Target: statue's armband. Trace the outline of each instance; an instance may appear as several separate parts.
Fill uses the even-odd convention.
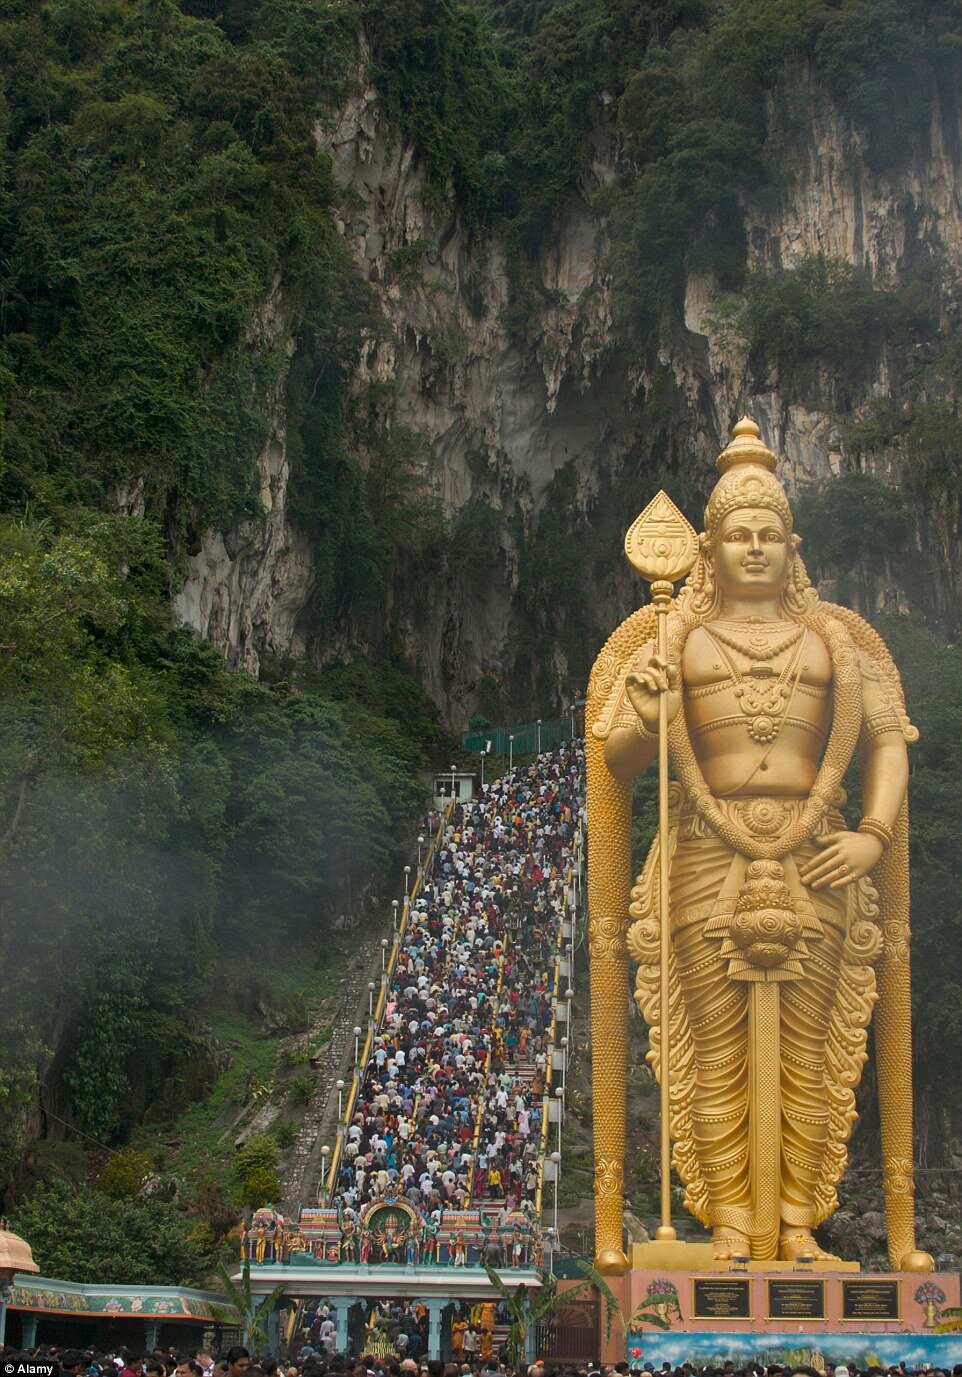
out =
[[[903,718],[892,698],[881,669],[864,651],[859,651],[859,660],[861,675],[863,707],[863,719],[860,744],[863,749],[870,748],[875,741],[889,735],[901,742],[906,739]]]

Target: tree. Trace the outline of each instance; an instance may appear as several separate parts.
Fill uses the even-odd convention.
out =
[[[603,1277],[590,1263],[579,1261],[577,1265],[579,1270],[591,1284],[599,1290],[606,1307],[606,1338],[610,1337],[613,1320],[617,1318],[624,1335],[640,1332],[645,1323],[664,1330],[670,1329],[670,1322],[658,1314],[657,1310],[650,1300],[645,1300],[626,1318],[619,1302]]]
[[[511,1290],[495,1270],[485,1267],[490,1282],[507,1305],[511,1318],[508,1339],[510,1365],[517,1371],[521,1370],[525,1357],[527,1337],[537,1324],[547,1322],[556,1311],[583,1293],[590,1283],[586,1281],[559,1293],[557,1278],[552,1274],[545,1275],[540,1290],[532,1290],[523,1282]]]
[[[267,1342],[267,1320],[276,1303],[284,1293],[285,1285],[280,1282],[258,1305],[252,1292],[250,1277],[250,1259],[245,1257],[243,1262],[240,1286],[233,1280],[222,1263],[218,1262],[218,1270],[224,1291],[241,1322],[244,1332],[244,1343],[263,1347]],[[235,1317],[229,1313],[227,1307],[217,1307],[225,1313],[217,1317],[226,1323],[233,1323]]]
[[[114,1199],[100,1192],[59,1183],[55,1185],[38,1185],[13,1214],[13,1227],[29,1242],[42,1276],[85,1282],[124,1285],[195,1285],[203,1283],[210,1264],[209,1239],[206,1228],[169,1203],[135,1198]]]

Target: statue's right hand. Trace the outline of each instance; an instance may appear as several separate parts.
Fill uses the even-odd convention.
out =
[[[648,731],[655,735],[658,730],[659,699],[662,693],[667,694],[667,713],[669,725],[673,721],[681,705],[681,678],[678,666],[670,664],[657,655],[652,655],[645,669],[628,675],[626,681],[626,690],[629,700]]]

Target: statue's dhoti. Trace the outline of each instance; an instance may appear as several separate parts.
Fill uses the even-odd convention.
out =
[[[836,1207],[835,1187],[844,1169],[847,1139],[855,1116],[853,1087],[865,1057],[866,1030],[876,996],[872,962],[880,947],[874,890],[867,880],[841,890],[814,891],[803,886],[797,870],[818,849],[810,842],[782,859],[779,886],[785,912],[759,902],[746,914],[750,859],[733,851],[689,807],[676,805],[670,832],[670,899],[672,954],[671,1037],[673,1163],[688,1187],[687,1205],[707,1226],[736,1229],[754,1241],[759,1235],[760,1194],[774,1192],[771,1224],[811,1229]],[[660,1075],[657,865],[657,840],[634,892],[628,949],[640,963],[636,996],[652,1029],[652,1061]],[[751,798],[723,801],[722,806],[758,837],[770,840],[797,818],[801,801]],[[761,1146],[777,1181],[760,1182],[758,1125],[768,1115],[765,1136],[778,1139]],[[840,814],[830,813],[823,822],[824,832],[846,826]],[[768,1026],[751,1028],[764,1011]],[[769,1239],[758,1243],[761,1254],[771,1246]]]

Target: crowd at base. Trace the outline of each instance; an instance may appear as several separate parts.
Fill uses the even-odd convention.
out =
[[[611,1365],[546,1361],[542,1359],[512,1367],[503,1353],[485,1358],[465,1355],[462,1361],[423,1360],[364,1352],[357,1356],[336,1353],[325,1359],[312,1352],[304,1358],[278,1359],[270,1355],[254,1356],[244,1346],[235,1346],[218,1356],[201,1349],[187,1356],[156,1350],[144,1358],[124,1349],[112,1354],[65,1349],[52,1345],[43,1345],[22,1354],[7,1346],[3,1353],[3,1371],[11,1377],[41,1373],[71,1377],[335,1377],[463,1377],[629,1377],[633,1372],[644,1377],[905,1377],[924,1372],[929,1377],[962,1377],[962,1362],[940,1368],[925,1362],[863,1367],[827,1362],[823,1366],[750,1363],[738,1367],[732,1362],[701,1367],[687,1362],[675,1368],[668,1361],[659,1366],[637,1357]]]

